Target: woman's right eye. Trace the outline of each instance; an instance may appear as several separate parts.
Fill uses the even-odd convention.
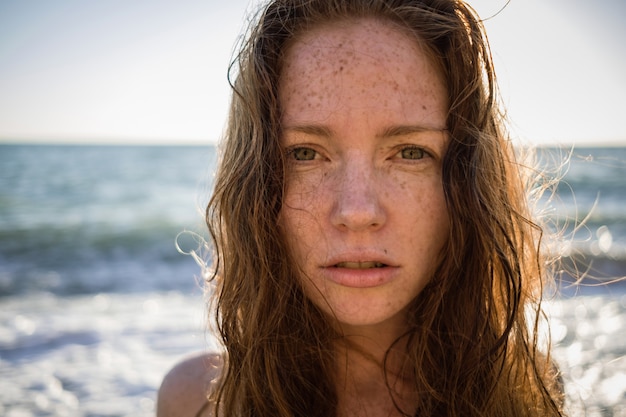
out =
[[[290,152],[295,160],[300,161],[310,161],[315,159],[317,155],[316,151],[310,148],[306,147],[295,147]]]

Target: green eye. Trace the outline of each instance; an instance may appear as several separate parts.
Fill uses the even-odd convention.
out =
[[[401,155],[403,159],[417,160],[421,159],[425,157],[425,152],[423,149],[416,147],[408,147],[401,150]]]
[[[310,148],[302,147],[297,147],[299,148],[294,148],[291,152],[293,156],[294,159],[300,161],[307,161],[314,160],[317,154],[318,153],[314,150]]]

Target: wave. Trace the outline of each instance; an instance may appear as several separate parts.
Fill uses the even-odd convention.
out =
[[[57,294],[80,294],[104,292],[127,292],[180,289],[189,288],[197,283],[194,277],[201,273],[192,258],[179,253],[176,248],[176,235],[182,231],[179,224],[153,221],[130,228],[120,228],[110,224],[77,225],[61,227],[49,225],[34,229],[0,230],[0,297],[36,291],[45,291]]]

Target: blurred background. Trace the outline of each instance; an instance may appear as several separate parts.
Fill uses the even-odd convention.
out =
[[[170,1],[2,0],[0,4],[0,416],[153,416],[156,391],[165,372],[184,355],[216,346],[207,330],[201,270],[192,257],[179,253],[196,249],[205,233],[202,213],[210,194],[218,141],[225,122],[229,98],[227,70],[234,47],[257,1]],[[478,0],[469,2],[485,20],[504,102],[508,109],[512,136],[522,146],[537,146],[546,171],[565,176],[552,197],[541,200],[540,214],[566,237],[565,243],[551,249],[565,255],[564,268],[570,270],[573,262],[590,273],[580,285],[571,285],[569,273],[560,274],[564,281],[547,305],[557,360],[563,370],[574,415],[626,416],[626,285],[610,279],[626,276],[626,128],[625,119],[626,75],[626,3],[619,0],[584,1],[580,0]]]

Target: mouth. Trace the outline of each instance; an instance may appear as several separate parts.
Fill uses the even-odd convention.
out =
[[[400,266],[391,264],[391,260],[387,261],[385,258],[376,256],[360,256],[357,254],[333,260],[326,266],[321,274],[322,277],[342,287],[357,288],[370,288],[382,286],[394,280],[398,275],[400,270]],[[369,259],[376,259],[378,260],[354,261],[354,259]],[[344,259],[353,259],[348,262]]]
[[[381,262],[375,261],[368,261],[364,262],[342,262],[332,265],[337,268],[359,269],[363,269],[382,268],[386,267],[387,265]]]

